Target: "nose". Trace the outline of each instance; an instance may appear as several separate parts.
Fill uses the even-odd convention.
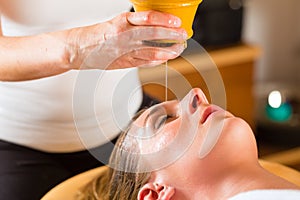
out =
[[[198,106],[199,101],[199,97],[196,93],[196,95],[194,95],[192,102],[192,108],[196,109]]]
[[[205,95],[201,89],[197,88],[193,89],[192,89],[188,95],[189,95],[190,100],[189,107],[191,114],[192,114],[196,111],[200,104],[207,103],[208,103],[207,99]]]

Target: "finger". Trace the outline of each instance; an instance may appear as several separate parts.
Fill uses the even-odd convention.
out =
[[[109,70],[118,69],[122,69],[136,67],[152,67],[157,66],[161,64],[166,62],[168,60],[161,60],[151,61],[138,58],[135,58],[130,55],[126,55],[122,56],[122,59],[119,59],[110,64],[107,69]]]
[[[127,20],[130,24],[135,25],[153,26],[157,26],[174,27],[174,28],[182,26],[181,25],[181,19],[173,15],[156,11],[144,11],[142,12],[129,12],[127,15]]]
[[[179,56],[183,51],[185,47],[185,46],[181,44],[177,44],[170,48],[151,48],[137,49],[129,53],[133,58],[137,58],[149,61],[153,61],[168,60],[173,59]]]
[[[165,27],[145,26],[136,26],[136,27],[127,31],[123,32],[122,33],[118,35],[117,39],[121,41],[129,41],[129,38],[131,41],[135,41],[156,40],[165,40],[163,39],[171,40],[175,40],[179,42],[183,42],[187,40],[188,36],[185,30],[181,28],[169,28]]]
[[[156,66],[165,62],[169,60],[173,59],[177,57],[181,54],[184,49],[183,45],[179,45],[174,49],[170,50],[166,49],[150,48],[142,49],[138,49],[121,56],[112,62],[108,67],[108,69],[116,69],[134,67],[145,67]]]

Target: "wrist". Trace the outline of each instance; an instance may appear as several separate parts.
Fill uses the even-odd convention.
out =
[[[77,44],[77,42],[73,35],[75,34],[76,30],[74,29],[69,29],[51,34],[55,39],[54,43],[56,43],[58,48],[56,48],[61,50],[58,51],[58,66],[60,66],[61,70],[65,70],[66,71],[74,69],[79,69],[81,64],[81,63],[78,62],[78,53],[80,48]]]
[[[95,24],[97,25],[93,25],[84,27],[74,28],[63,32],[64,43],[65,47],[64,58],[66,62],[66,67],[69,69],[85,69],[89,68],[89,66],[85,66],[84,62],[87,57],[92,53],[95,48],[99,46],[105,39],[103,32],[102,33],[103,24]]]

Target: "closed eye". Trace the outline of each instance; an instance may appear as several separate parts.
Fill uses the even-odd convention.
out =
[[[154,126],[154,127],[156,130],[160,128],[166,123],[167,123],[176,119],[178,117],[175,117],[171,115],[163,115],[159,117],[158,118],[155,123]]]
[[[161,105],[157,105],[150,110],[144,119],[144,126],[149,127],[151,127],[154,132],[152,133],[154,133],[159,129],[165,124],[170,122],[178,118],[178,112],[177,107],[172,107],[172,109],[167,109]]]

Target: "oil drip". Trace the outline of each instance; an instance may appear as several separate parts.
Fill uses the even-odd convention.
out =
[[[166,60],[165,65],[165,101],[169,100],[168,99],[168,63]]]

